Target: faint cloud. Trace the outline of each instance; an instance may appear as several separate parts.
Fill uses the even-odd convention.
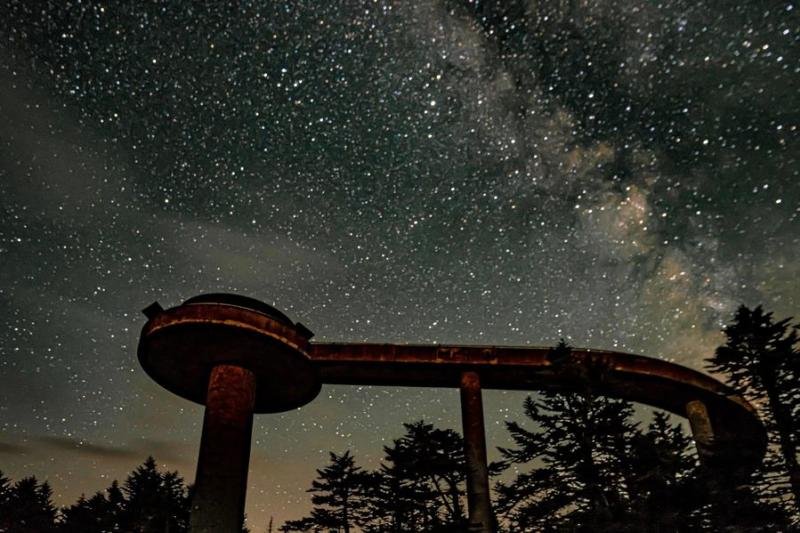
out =
[[[48,448],[84,455],[88,455],[99,458],[137,458],[141,455],[139,451],[135,451],[126,447],[116,446],[109,446],[93,444],[83,440],[69,437],[51,436],[40,436],[33,439]]]
[[[50,104],[48,98],[33,88],[34,82],[23,77],[24,69],[15,72],[15,76],[9,78],[7,69],[0,69],[0,136],[4,141],[4,149],[0,151],[0,168],[4,169],[0,190],[5,197],[4,201],[35,206],[35,213],[45,213],[50,220],[68,221],[72,226],[92,224],[90,219],[78,215],[87,210],[96,211],[95,206],[117,202],[113,185],[116,179],[108,179],[113,172],[107,160],[124,158],[121,153],[103,156],[97,154],[110,150],[107,146],[100,147],[102,143],[85,128],[78,128],[76,118]],[[8,56],[8,50],[0,49],[0,53]]]
[[[187,445],[178,442],[155,439],[139,439],[124,445],[115,446],[96,444],[79,438],[56,436],[38,436],[31,439],[35,442],[48,449],[72,453],[97,459],[124,459],[143,460],[149,456],[155,457],[162,463],[185,463]]]
[[[0,442],[0,455],[19,455],[24,454],[30,451],[30,446],[7,442]]]

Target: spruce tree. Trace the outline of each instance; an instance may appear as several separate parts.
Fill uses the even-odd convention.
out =
[[[408,532],[415,531],[461,531],[465,527],[464,496],[465,468],[463,439],[456,431],[439,429],[422,421],[404,425],[406,432],[404,436],[393,441],[393,445],[384,447],[385,456],[377,476],[378,489],[371,500],[370,513],[373,519],[368,530],[375,531]]]
[[[313,480],[311,488],[313,508],[309,517],[288,522],[282,527],[287,531],[313,531],[317,528],[339,529],[346,533],[350,533],[352,527],[366,520],[365,511],[367,507],[367,486],[371,484],[370,475],[357,466],[351,453],[347,451],[340,455],[330,452],[330,465],[317,470],[317,479]]]
[[[385,447],[385,455],[384,461],[374,477],[375,482],[370,491],[369,521],[366,530],[372,532],[380,532],[403,533],[424,530],[436,521],[437,512],[435,508],[436,496],[425,480],[409,470],[397,459],[393,448]]]
[[[758,407],[769,432],[770,444],[767,457],[757,483],[763,496],[768,499],[793,500],[792,511],[795,521],[800,520],[800,468],[797,457],[800,404],[800,389],[798,380],[800,364],[800,350],[797,328],[790,325],[791,318],[775,321],[771,312],[764,312],[761,305],[752,310],[742,304],[736,312],[733,322],[724,329],[726,340],[707,361],[709,370],[724,375],[730,385]]]
[[[539,427],[539,431],[530,431],[515,422],[508,422],[507,426],[516,448],[499,448],[507,466],[540,463],[540,467],[518,474],[511,484],[498,484],[498,510],[512,530],[545,530],[557,522],[576,530],[618,530],[618,518],[624,514],[626,499],[621,489],[626,484],[620,458],[625,454],[635,426],[630,420],[632,409],[629,403],[596,396],[588,392],[572,394],[544,392],[539,401],[528,397],[524,403],[524,411],[527,417]]]
[[[122,531],[122,525],[123,513],[127,503],[115,479],[105,493],[97,492],[91,498],[87,499],[82,495],[76,503],[68,507],[62,509],[59,527],[59,533],[102,533]],[[179,533],[177,530],[172,533]]]
[[[175,472],[159,472],[153,457],[148,457],[146,461],[130,474],[123,485],[122,490],[126,497],[121,519],[122,530],[146,533],[162,533],[167,530],[171,533],[188,531],[189,505],[186,488],[181,477]]]
[[[668,415],[657,411],[645,432],[634,435],[629,456],[623,464],[630,507],[626,527],[630,531],[698,531],[703,529],[705,515],[702,509],[702,490],[698,483],[697,456],[693,449],[692,438],[685,433],[679,424],[672,424]]]
[[[31,476],[22,479],[13,485],[8,498],[7,514],[2,520],[5,526],[4,533],[40,533],[51,532],[55,530],[56,510],[51,500],[52,496],[52,490],[47,482],[39,483],[35,477]]]
[[[59,527],[59,532],[64,533],[102,533],[105,531],[99,523],[102,518],[102,512],[90,503],[82,493],[76,503],[63,509],[61,513],[62,517]]]
[[[280,532],[285,533],[302,532],[300,533],[313,532],[318,532],[323,531],[322,526],[318,526],[311,517],[305,517],[305,518],[285,522],[279,529]]]
[[[524,413],[536,428],[530,431],[514,421],[506,424],[516,446],[499,449],[503,458],[499,466],[522,469],[510,483],[497,483],[497,509],[501,514],[502,522],[512,531],[686,531],[693,515],[699,524],[698,505],[694,497],[695,459],[691,453],[690,440],[679,426],[670,424],[667,415],[657,414],[645,432],[633,419],[633,407],[629,402],[611,399],[595,394],[593,383],[602,373],[602,368],[575,368],[584,384],[572,393],[544,391],[536,401],[529,396],[524,403]],[[556,365],[571,365],[571,351],[563,340],[547,357]]]
[[[11,499],[13,491],[10,480],[6,477],[2,471],[0,471],[0,531],[6,531],[10,526],[10,521],[9,523]]]
[[[394,447],[385,449],[387,462],[395,467],[403,478],[410,481],[411,489],[421,495],[432,495],[431,512],[427,514],[429,531],[457,530],[463,526],[464,518],[464,496],[465,466],[463,438],[456,432],[449,429],[440,429],[421,421],[404,425],[407,434],[394,441]]]
[[[108,504],[108,514],[107,519],[109,524],[113,524],[113,527],[118,527],[127,502],[117,480],[115,479],[106,491]]]

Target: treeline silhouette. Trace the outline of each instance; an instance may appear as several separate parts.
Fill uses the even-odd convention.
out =
[[[192,490],[175,471],[160,472],[153,457],[148,457],[144,463],[131,472],[121,486],[116,480],[104,491],[96,493],[88,499],[82,495],[74,505],[58,509],[52,503],[52,490],[47,482],[40,482],[34,477],[28,477],[13,483],[0,472],[0,533],[109,533],[114,532],[135,533],[181,533],[189,531],[189,515]],[[249,531],[243,527],[243,533]]]
[[[707,471],[699,461],[691,438],[679,423],[657,411],[647,423],[636,420],[632,403],[596,395],[590,387],[572,394],[544,392],[524,400],[524,421],[506,423],[513,445],[499,449],[501,460],[489,466],[495,481],[493,506],[498,532],[680,532],[708,531],[751,532],[796,531],[800,525],[800,471],[797,460],[798,426],[800,422],[800,356],[797,325],[789,319],[776,320],[759,306],[753,309],[741,306],[724,332],[726,341],[707,362],[707,368],[754,403],[767,428],[770,441],[765,459],[745,484]],[[376,471],[363,470],[350,452],[330,453],[329,463],[318,470],[310,488],[312,509],[308,516],[282,524],[276,531],[289,532],[443,533],[467,531],[463,441],[459,433],[420,421],[404,424],[405,434],[384,448],[384,458]],[[111,532],[170,533],[187,532],[192,490],[176,472],[160,472],[150,457],[119,485],[115,480],[108,489],[58,510],[52,503],[50,486],[31,477],[13,483],[0,473],[0,533],[58,532],[105,533]],[[553,360],[567,360],[571,349],[562,341],[550,354]],[[273,532],[272,520],[264,531]]]

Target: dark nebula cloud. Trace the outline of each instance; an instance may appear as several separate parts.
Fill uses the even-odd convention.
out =
[[[167,307],[203,291],[237,291],[274,304],[327,340],[551,345],[561,336],[576,345],[624,350],[665,357],[698,368],[720,340],[719,330],[739,303],[762,304],[783,316],[798,315],[799,241],[797,8],[794,2],[568,1],[243,2],[237,7],[186,2],[4,2],[0,30],[0,453],[7,474],[50,477],[63,504],[121,477],[149,454],[191,479],[202,410],[160,389],[141,372],[134,354],[144,307],[156,299]],[[299,516],[307,504],[306,485],[331,450],[351,449],[368,467],[380,460],[381,444],[400,434],[402,422],[422,418],[458,428],[455,392],[326,387],[318,400],[300,411],[258,418],[247,513],[255,524]],[[503,443],[502,419],[519,417],[520,394],[487,394],[491,441]]]

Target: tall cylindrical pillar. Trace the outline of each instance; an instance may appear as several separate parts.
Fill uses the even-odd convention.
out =
[[[480,378],[477,372],[471,371],[466,371],[461,374],[460,387],[462,422],[465,446],[465,455],[467,470],[467,493],[469,516],[469,531],[477,533],[493,533],[493,521],[490,500],[487,458]]]
[[[694,400],[686,403],[686,415],[689,422],[699,457],[704,462],[713,455],[714,432],[711,420],[707,409],[704,403],[698,400]]]
[[[203,428],[195,482],[195,490],[191,508],[190,529],[191,533],[240,533],[243,521],[252,430],[253,413],[256,393],[256,377],[251,371],[235,365],[221,365],[213,367],[209,379]]]

